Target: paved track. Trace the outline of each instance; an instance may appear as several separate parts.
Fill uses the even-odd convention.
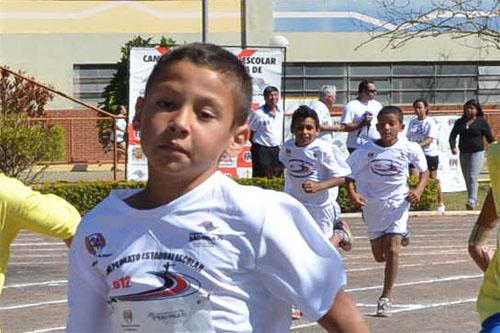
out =
[[[372,258],[366,234],[366,228],[359,218],[348,218],[356,237],[353,251],[344,254],[348,277],[347,290],[365,315],[372,333],[406,332],[410,333],[437,332],[470,333],[479,331],[478,315],[475,311],[475,301],[482,278],[482,274],[469,259],[466,249],[466,241],[475,216],[434,216],[414,217],[410,218],[411,245],[403,250],[400,271],[394,293],[394,305],[389,318],[373,318],[376,301],[380,293],[383,276],[383,265],[375,262]],[[6,287],[0,301],[0,325],[3,333],[18,332],[64,332],[67,309],[66,294],[67,286],[66,247],[60,242],[23,232],[13,245]],[[324,332],[314,323],[310,323],[305,320],[299,320],[292,323],[292,332]],[[489,243],[494,244],[493,236]]]

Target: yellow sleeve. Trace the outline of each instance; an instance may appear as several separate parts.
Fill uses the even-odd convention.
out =
[[[49,194],[42,194],[26,186],[16,179],[10,178],[0,174],[0,200],[6,212],[0,214],[5,216],[5,223],[14,223],[17,228],[28,230],[45,235],[62,239],[66,239],[71,237],[75,234],[77,226],[81,218],[78,212],[73,206],[63,199],[55,195]]]

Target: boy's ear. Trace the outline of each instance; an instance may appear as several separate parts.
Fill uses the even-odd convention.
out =
[[[402,123],[400,131],[401,132],[404,130],[405,126],[405,125],[406,124]]]
[[[239,126],[235,129],[234,130],[232,139],[227,149],[226,148],[226,153],[230,156],[235,156],[242,150],[244,146],[248,141],[250,137],[250,128],[245,124],[246,125]]]
[[[144,104],[144,98],[142,97],[138,97],[136,102],[135,109],[135,114],[132,122],[132,126],[135,131],[139,131],[140,129],[141,121],[142,111]]]

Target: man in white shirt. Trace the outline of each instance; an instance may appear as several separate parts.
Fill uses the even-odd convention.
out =
[[[320,88],[319,95],[319,100],[315,101],[311,106],[311,107],[316,113],[319,119],[321,132],[318,137],[319,138],[327,142],[332,143],[332,132],[339,131],[343,131],[343,125],[333,124],[330,113],[330,112],[336,100],[336,87],[333,85],[324,85]]]
[[[253,168],[252,169],[252,177],[280,177],[283,172],[283,167],[279,161],[279,147],[282,143],[283,131],[283,111],[279,109],[278,105],[279,99],[279,92],[277,88],[273,86],[269,86],[264,89],[264,96],[265,104],[250,114],[249,121],[249,126],[252,131],[251,136],[252,148],[251,148]]]
[[[377,115],[382,106],[375,98],[377,91],[374,81],[362,80],[358,87],[358,97],[346,104],[342,114],[341,123],[348,134],[347,142],[346,143],[348,151],[351,153],[361,145],[367,142],[381,138],[376,129]]]

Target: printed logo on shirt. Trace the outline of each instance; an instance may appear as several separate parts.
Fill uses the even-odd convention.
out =
[[[217,241],[223,240],[223,235],[217,234],[204,233],[196,232],[190,232],[189,234],[189,238],[188,242],[193,244],[194,246],[199,247],[210,247],[215,246]]]
[[[212,221],[202,221],[198,226],[202,227],[208,232],[210,232],[218,228],[216,227],[215,227]]]
[[[376,159],[371,161],[370,162],[369,167],[372,172],[380,176],[388,176],[388,177],[397,175],[403,173],[403,165],[398,162],[394,160],[388,159]]]
[[[132,311],[127,309],[123,311],[123,318],[125,322],[125,323],[130,324],[133,322],[133,315]]]
[[[288,170],[290,175],[297,178],[302,178],[310,176],[314,171],[314,164],[313,164],[309,162],[297,159],[290,159],[289,161],[289,165]]]
[[[95,233],[90,235],[85,238],[85,245],[88,252],[93,255],[97,257],[108,257],[112,254],[106,254],[102,253],[106,245],[106,241],[104,237],[101,233]]]
[[[200,290],[200,282],[192,277],[182,273],[168,271],[172,264],[167,263],[164,270],[160,271],[151,271],[147,273],[155,276],[163,280],[162,286],[149,290],[132,294],[113,297],[110,299],[110,303],[118,301],[142,301],[161,300],[170,298],[183,297],[196,293]]]

